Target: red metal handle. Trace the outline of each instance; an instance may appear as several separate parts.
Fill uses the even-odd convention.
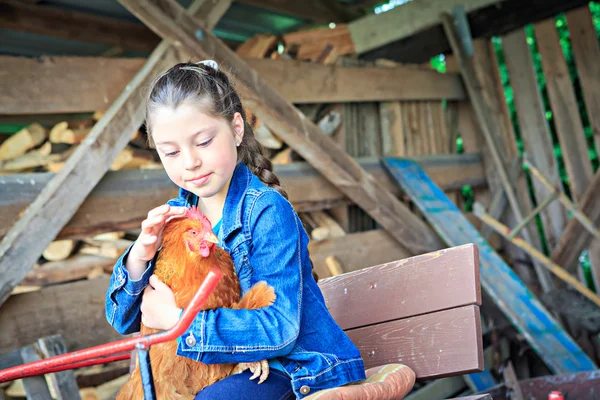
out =
[[[222,273],[216,269],[212,269],[207,275],[191,302],[174,327],[167,331],[144,336],[125,339],[81,350],[63,354],[17,366],[0,371],[0,383],[28,377],[99,364],[130,358],[129,352],[139,345],[147,348],[155,344],[173,340],[182,335],[188,328],[222,277]]]

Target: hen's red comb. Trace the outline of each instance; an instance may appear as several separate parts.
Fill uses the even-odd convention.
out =
[[[212,225],[207,217],[201,212],[199,208],[195,206],[192,206],[187,210],[186,215],[187,218],[201,221],[204,227],[210,229],[212,229]]]

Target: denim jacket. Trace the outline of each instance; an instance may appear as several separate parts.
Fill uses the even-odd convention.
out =
[[[252,362],[276,358],[291,377],[292,387],[297,398],[302,398],[317,391],[365,379],[364,363],[358,350],[328,312],[321,291],[312,276],[312,267],[307,248],[308,236],[291,204],[275,190],[265,185],[242,163],[237,163],[223,209],[223,219],[218,233],[219,245],[231,254],[242,289],[242,295],[256,282],[263,280],[274,287],[277,298],[271,306],[256,310],[241,310],[221,309],[201,311],[178,342],[177,354],[209,364],[223,363]],[[130,279],[124,265],[129,249],[116,262],[106,297],[106,316],[109,323],[122,335],[139,331],[141,318],[140,307],[142,291],[146,286],[154,268],[154,259],[138,281]],[[176,206],[188,206],[196,204],[197,196],[180,188],[179,196],[167,203]]]

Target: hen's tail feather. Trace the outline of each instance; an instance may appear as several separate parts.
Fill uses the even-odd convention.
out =
[[[239,302],[233,304],[231,308],[236,309],[256,309],[269,306],[275,301],[276,297],[273,287],[269,286],[265,281],[260,281],[250,288]]]

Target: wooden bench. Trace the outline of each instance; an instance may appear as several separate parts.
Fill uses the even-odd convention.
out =
[[[413,257],[323,279],[319,283],[329,309],[335,319],[359,348],[367,368],[395,363],[407,365],[416,373],[417,380],[427,380],[483,371],[484,365],[480,313],[481,297],[478,248],[474,245],[468,244]],[[467,399],[479,399],[492,398],[486,395],[477,395]]]

